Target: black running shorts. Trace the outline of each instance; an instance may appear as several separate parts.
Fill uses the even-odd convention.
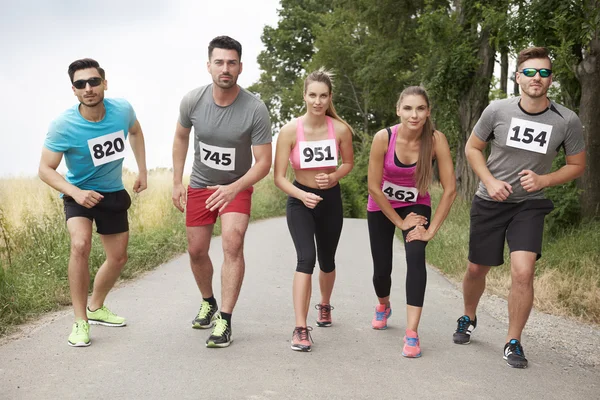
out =
[[[508,203],[484,200],[474,195],[471,209],[470,218],[469,261],[473,263],[485,266],[497,266],[503,264],[504,243],[506,238],[510,252],[519,251],[526,251],[536,253],[538,260],[541,256],[544,222],[544,217],[554,209],[552,201],[548,199],[539,199],[527,200],[517,203]]]
[[[66,220],[73,217],[84,217],[96,222],[97,233],[104,235],[115,234],[129,231],[128,222],[128,216],[127,211],[131,204],[131,198],[125,189],[120,191],[107,193],[103,192],[98,192],[105,197],[95,206],[89,209],[78,204],[72,197],[65,195],[63,198]]]

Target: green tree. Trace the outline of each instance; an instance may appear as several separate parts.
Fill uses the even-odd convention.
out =
[[[581,193],[581,204],[583,215],[589,218],[597,218],[600,214],[600,140],[600,68],[600,0],[530,0],[520,16],[524,31],[535,45],[544,46],[551,50],[553,59],[553,77],[559,82],[560,102],[578,113],[584,127],[587,155],[586,170],[580,183]]]
[[[421,17],[419,30],[423,39],[422,49],[419,53],[419,65],[422,78],[436,105],[435,116],[439,126],[450,138],[456,153],[455,166],[459,193],[465,198],[471,197],[476,189],[478,181],[477,177],[468,165],[464,152],[464,146],[482,112],[489,103],[489,93],[493,72],[497,42],[508,23],[507,13],[510,4],[508,0],[491,0],[487,1],[465,0],[455,0],[442,3],[430,1],[425,12]]]
[[[278,12],[279,18],[277,27],[265,26],[261,39],[266,49],[259,54],[258,62],[262,71],[259,81],[248,88],[250,91],[258,93],[269,109],[274,127],[278,128],[293,117],[299,114],[303,106],[302,97],[298,94],[302,93],[302,78],[305,74],[307,65],[311,60],[316,51],[314,29],[319,26],[324,15],[331,10],[332,0],[281,0],[281,7]]]

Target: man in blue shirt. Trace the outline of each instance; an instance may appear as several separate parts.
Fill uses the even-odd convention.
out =
[[[147,188],[147,174],[143,133],[132,106],[125,99],[104,99],[104,92],[107,88],[104,71],[95,60],[88,58],[74,61],[69,67],[68,73],[72,83],[72,90],[80,103],[62,113],[50,126],[43,148],[39,169],[39,178],[62,194],[67,226],[71,240],[71,250],[68,268],[69,283],[75,318],[72,332],[67,343],[75,347],[90,346],[89,324],[98,324],[108,326],[126,326],[125,319],[114,314],[104,304],[105,298],[117,280],[127,260],[128,230],[127,211],[132,202],[122,183],[122,165],[125,152],[125,141],[129,138],[139,172],[132,191],[138,193]],[[89,257],[91,249],[92,225],[94,220],[106,253],[106,260],[96,274],[92,296],[88,307],[89,273]],[[65,178],[56,171],[64,155],[68,171]]]

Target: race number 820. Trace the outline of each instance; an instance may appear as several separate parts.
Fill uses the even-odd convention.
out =
[[[92,160],[95,166],[99,166],[125,157],[125,140],[124,131],[122,130],[117,132],[105,135],[92,139],[88,140],[88,146]]]

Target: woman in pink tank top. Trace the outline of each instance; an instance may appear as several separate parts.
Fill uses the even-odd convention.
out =
[[[414,85],[403,90],[397,103],[397,114],[400,118],[400,124],[379,131],[373,139],[369,161],[368,180],[369,193],[367,215],[374,270],[373,282],[378,301],[372,323],[373,329],[387,329],[387,319],[391,316],[390,296],[391,284],[393,238],[396,227],[402,231],[406,256],[407,270],[406,279],[407,323],[402,356],[414,358],[421,356],[418,328],[422,310],[426,284],[425,247],[441,226],[449,211],[456,195],[454,168],[448,143],[444,135],[435,129],[430,119],[430,106],[427,94],[423,88]],[[433,160],[437,160],[443,193],[431,223],[431,201],[428,190],[433,172]]]
[[[320,271],[321,302],[315,306],[318,310],[317,326],[326,327],[332,325],[330,300],[335,280],[335,255],[342,227],[343,215],[340,187],[338,181],[349,173],[353,165],[352,128],[336,114],[332,101],[332,85],[330,75],[321,69],[310,74],[304,84],[305,115],[286,124],[279,132],[274,165],[274,179],[277,186],[288,195],[286,211],[288,225],[297,253],[297,265],[293,283],[293,300],[296,321],[290,348],[297,351],[311,351],[310,332],[312,328],[306,324],[312,288],[311,281],[313,271],[318,258]],[[295,178],[293,184],[287,178],[288,163],[293,167]],[[337,157],[341,155],[341,165]]]

